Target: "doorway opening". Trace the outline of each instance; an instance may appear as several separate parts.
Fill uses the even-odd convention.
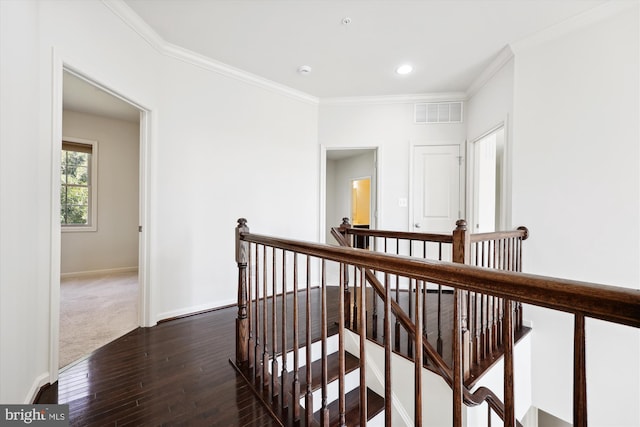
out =
[[[325,157],[324,202],[324,234],[325,241],[330,244],[336,244],[330,232],[331,228],[340,225],[344,217],[354,226],[372,228],[376,228],[378,217],[378,199],[377,195],[378,181],[378,169],[377,164],[378,152],[377,148],[342,148],[338,149],[327,149]]]
[[[472,159],[470,163],[472,183],[471,187],[472,221],[474,233],[492,232],[503,227],[504,181],[505,137],[504,126],[500,125],[481,137],[473,141],[470,148]]]
[[[75,364],[100,347],[145,323],[148,316],[146,272],[146,238],[142,235],[146,216],[145,162],[147,142],[148,112],[125,98],[61,63],[61,72],[54,80],[54,92],[61,95],[56,116],[60,118],[53,131],[53,147],[60,153],[53,160],[53,232],[52,267],[50,371],[51,382],[56,381],[58,369]]]

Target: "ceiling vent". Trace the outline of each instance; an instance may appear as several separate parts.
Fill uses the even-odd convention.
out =
[[[462,102],[444,102],[440,103],[415,103],[415,115],[414,119],[416,124],[445,123],[462,123],[463,119],[463,109]]]

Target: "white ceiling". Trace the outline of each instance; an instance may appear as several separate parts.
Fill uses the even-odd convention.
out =
[[[124,0],[164,41],[319,98],[429,94],[467,91],[473,82],[507,44],[518,41],[606,2],[599,0]],[[139,109],[65,71],[63,101],[65,109],[132,121],[139,121]],[[398,76],[393,70],[402,63],[411,63],[415,72],[406,76]],[[312,72],[304,77],[295,71],[302,65],[312,66]],[[341,22],[347,17],[352,21],[347,26]]]
[[[379,96],[409,94],[422,94],[466,91],[475,79],[507,44],[521,40],[605,2],[598,0],[253,0],[124,0],[128,5],[167,42],[317,97]],[[407,76],[398,76],[393,70],[404,62],[414,65],[414,72]],[[313,67],[309,75],[301,76],[296,71],[301,64]],[[346,16],[352,20],[347,26],[341,22]]]
[[[78,77],[66,71],[63,74],[63,109],[73,111],[103,116],[115,119],[137,122],[139,121],[139,110],[130,104],[114,96]]]

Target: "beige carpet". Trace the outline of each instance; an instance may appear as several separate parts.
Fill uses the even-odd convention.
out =
[[[138,278],[136,272],[104,274],[61,279],[61,287],[59,361],[59,368],[64,367],[80,359],[106,344],[134,329],[138,326],[137,312],[138,300]]]

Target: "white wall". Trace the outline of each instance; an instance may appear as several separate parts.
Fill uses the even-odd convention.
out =
[[[235,302],[237,295],[237,267],[234,261],[234,228],[239,217],[246,217],[251,230],[257,233],[284,236],[306,240],[318,240],[319,161],[316,137],[317,106],[294,100],[273,92],[255,87],[167,58],[162,63],[162,118],[159,123],[159,136],[154,166],[158,191],[152,205],[154,246],[155,284],[161,291],[156,293],[158,318],[165,318],[206,308]]]
[[[640,44],[638,3],[629,3],[630,7],[624,12],[587,26],[516,50],[514,76],[513,173],[513,223],[528,226],[532,235],[526,243],[523,265],[527,272],[609,284],[638,289],[640,280],[639,267],[640,198],[639,61]],[[640,426],[640,364],[640,332],[636,329],[608,325],[598,321],[587,321],[587,368],[589,421],[591,425]],[[572,420],[572,316],[528,307],[524,316],[533,321],[533,405],[567,421]]]
[[[0,403],[23,403],[38,387],[46,371],[48,300],[48,260],[46,256],[49,243],[47,233],[48,200],[41,197],[47,190],[47,175],[49,170],[44,151],[48,144],[42,140],[38,124],[43,119],[38,108],[39,103],[38,72],[40,64],[38,53],[38,5],[33,2],[18,2],[0,1],[0,110],[0,361]]]
[[[149,170],[149,246],[150,316],[145,322],[152,325],[158,319],[236,301],[237,269],[234,260],[234,229],[237,217],[246,216],[253,231],[316,240],[318,235],[318,192],[317,105],[256,84],[246,83],[159,53],[100,1],[44,1],[38,2],[2,1],[1,53],[2,57],[2,184],[1,305],[0,340],[0,402],[23,402],[32,398],[34,389],[49,379],[49,306],[56,314],[56,284],[60,262],[52,248],[60,244],[59,220],[51,206],[59,183],[52,183],[61,132],[61,117],[54,117],[53,104],[62,102],[52,82],[61,79],[61,61],[150,110]],[[18,177],[37,191],[25,191],[12,185]],[[16,158],[28,158],[28,162],[16,163]]]
[[[504,185],[503,218],[504,229],[511,229],[522,224],[512,224],[511,213],[511,166],[512,162],[511,155],[511,145],[513,117],[513,84],[514,58],[508,61],[479,89],[470,98],[466,104],[467,141],[471,143],[502,123],[505,127],[505,156],[506,164]],[[471,188],[471,175],[470,172],[467,176],[467,188]],[[470,191],[467,195],[467,206],[472,207]],[[468,144],[469,151],[472,144]],[[469,169],[469,161],[466,165]]]
[[[71,111],[63,111],[63,136],[98,141],[98,175],[97,232],[63,232],[61,238],[61,274],[68,273],[138,267],[138,233],[139,123],[119,120]]]
[[[407,207],[399,207],[399,198],[409,198],[410,145],[445,144],[464,144],[465,136],[465,124],[441,124],[419,125],[414,124],[414,103],[392,103],[384,104],[362,103],[321,103],[319,110],[319,142],[329,148],[347,147],[352,148],[365,147],[378,147],[378,170],[380,185],[378,192],[381,209],[378,218],[378,228],[408,231],[409,212]]]

